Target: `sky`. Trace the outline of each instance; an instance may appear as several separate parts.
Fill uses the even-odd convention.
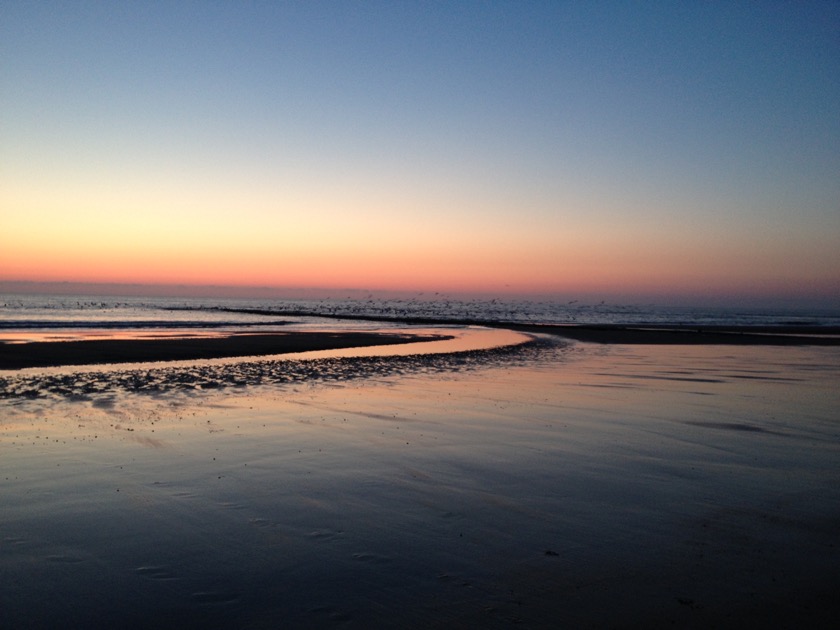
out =
[[[250,287],[308,287],[683,299],[768,299],[840,302],[840,2],[211,2],[20,2],[0,1],[0,281],[183,284]]]

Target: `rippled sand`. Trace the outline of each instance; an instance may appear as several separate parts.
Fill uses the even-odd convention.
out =
[[[303,361],[299,377],[279,379],[263,375],[290,372],[251,362],[195,370],[201,388],[159,386],[181,378],[151,373],[157,384],[133,389],[119,384],[119,372],[94,372],[87,382],[111,384],[105,391],[87,391],[84,379],[65,392],[0,400],[0,575],[0,627],[106,626],[203,627],[599,627],[822,626],[840,611],[840,422],[840,353],[837,349],[700,346],[597,346],[544,340],[512,350],[474,351],[448,356],[340,358]]]

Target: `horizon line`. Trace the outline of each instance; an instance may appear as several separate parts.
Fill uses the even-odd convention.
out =
[[[676,292],[656,294],[611,291],[607,290],[575,291],[530,291],[446,290],[343,287],[321,287],[173,283],[99,282],[64,280],[45,281],[27,280],[0,280],[0,294],[49,295],[83,295],[109,297],[134,297],[242,299],[384,299],[409,296],[431,300],[435,299],[492,298],[525,299],[549,301],[570,300],[604,301],[611,303],[690,306],[808,308],[840,309],[840,296],[798,295],[752,295],[720,293],[697,294]]]

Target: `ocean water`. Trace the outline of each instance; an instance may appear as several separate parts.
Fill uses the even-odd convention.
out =
[[[840,312],[833,310],[778,309],[666,306],[651,304],[616,304],[505,299],[465,300],[422,296],[409,299],[379,299],[329,298],[317,300],[259,299],[112,297],[76,295],[24,295],[0,294],[0,331],[39,330],[217,328],[262,328],[291,323],[311,327],[364,328],[363,318],[377,319],[376,326],[381,328],[385,322],[402,320],[447,323],[474,323],[507,322],[542,324],[693,325],[782,326],[840,326]]]

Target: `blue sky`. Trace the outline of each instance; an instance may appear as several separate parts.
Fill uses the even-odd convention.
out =
[[[113,267],[102,281],[214,282],[199,272],[212,254],[233,262],[256,255],[225,283],[434,287],[435,275],[415,272],[433,257],[439,284],[492,291],[494,283],[524,291],[605,292],[637,288],[639,293],[756,291],[829,296],[840,290],[840,9],[837,3],[555,2],[409,3],[405,2],[4,3],[0,18],[0,210],[9,227],[5,280],[96,279],[95,268]],[[175,271],[144,274],[137,261],[156,255]],[[122,244],[123,258],[91,244],[90,234]],[[264,235],[274,234],[282,251],[272,251]],[[162,245],[154,240],[160,232],[179,236]],[[62,254],[63,265],[51,260],[45,245]],[[46,227],[63,222],[66,236],[51,232]],[[375,271],[388,264],[401,271],[388,275]]]

